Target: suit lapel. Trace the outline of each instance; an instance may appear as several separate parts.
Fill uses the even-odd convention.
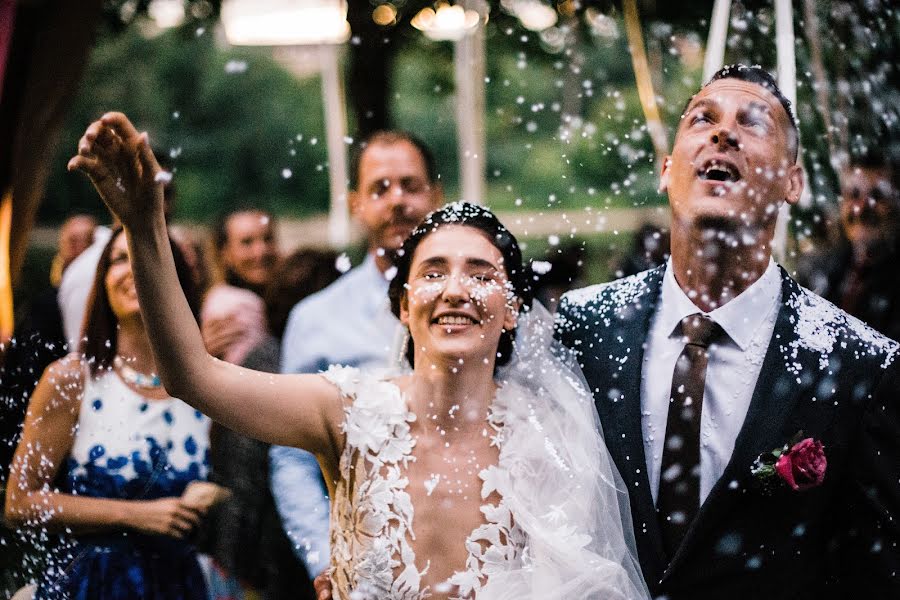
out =
[[[733,503],[747,486],[751,476],[750,469],[755,459],[762,453],[781,446],[789,440],[782,439],[782,430],[799,398],[813,389],[817,379],[809,375],[818,371],[817,357],[797,343],[798,337],[796,326],[798,316],[792,300],[801,293],[798,284],[781,269],[782,291],[781,304],[774,329],[746,417],[736,440],[734,450],[722,476],[712,489],[666,571],[667,577],[681,565],[697,544],[719,520],[730,512]],[[712,543],[708,539],[702,543]]]
[[[616,306],[608,327],[600,330],[607,337],[599,345],[600,350],[594,354],[592,367],[598,375],[592,379],[603,384],[594,389],[595,401],[604,431],[604,436],[610,452],[627,487],[642,568],[646,579],[653,582],[659,581],[666,560],[647,474],[647,465],[642,437],[640,392],[644,345],[660,293],[664,266],[649,272],[643,282],[645,287],[640,293]]]

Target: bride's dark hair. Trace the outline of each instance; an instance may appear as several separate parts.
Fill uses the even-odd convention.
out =
[[[520,304],[520,312],[526,311],[531,307],[533,295],[523,263],[521,250],[515,237],[497,218],[491,211],[482,206],[465,202],[454,202],[446,205],[427,216],[405,241],[401,248],[394,253],[393,262],[396,272],[389,285],[388,294],[393,314],[399,317],[401,301],[405,293],[413,256],[419,244],[430,234],[445,225],[453,225],[471,227],[481,231],[487,238],[501,253],[506,274],[513,292]],[[496,366],[502,366],[508,362],[512,354],[515,330],[503,331],[498,344]],[[406,347],[406,356],[411,366],[414,366],[414,344],[411,338]]]

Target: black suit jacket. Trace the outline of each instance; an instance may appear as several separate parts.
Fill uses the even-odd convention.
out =
[[[675,556],[665,556],[651,493],[642,438],[640,392],[644,345],[660,293],[664,266],[610,283],[568,293],[561,301],[556,333],[564,344],[575,350],[593,393],[610,453],[628,487],[641,567],[652,593],[672,599],[737,598],[793,599],[798,598],[900,598],[900,410],[898,406],[897,345],[799,285],[782,270],[782,302],[761,372],[730,462],[703,505]],[[757,456],[787,444],[799,431],[824,443],[828,465],[823,485],[800,493],[786,487],[767,494],[750,472]]]

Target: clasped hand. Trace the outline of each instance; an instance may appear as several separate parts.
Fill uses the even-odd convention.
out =
[[[181,539],[185,537],[198,526],[206,512],[204,508],[188,505],[181,497],[167,497],[154,500],[135,501],[129,520],[130,526],[136,530],[153,535],[164,535]]]

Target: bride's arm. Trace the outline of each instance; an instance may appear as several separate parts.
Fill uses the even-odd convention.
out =
[[[123,224],[127,236],[132,268],[144,323],[166,390],[233,430],[270,443],[297,446],[334,459],[339,453],[337,433],[342,411],[337,389],[323,378],[315,375],[276,375],[258,372],[217,360],[207,353],[198,327],[178,282],[163,213],[163,174],[150,149],[146,133],[138,133],[124,114],[108,113],[89,126],[79,143],[78,154],[70,160],[69,169],[82,170],[88,175],[104,201]]]

